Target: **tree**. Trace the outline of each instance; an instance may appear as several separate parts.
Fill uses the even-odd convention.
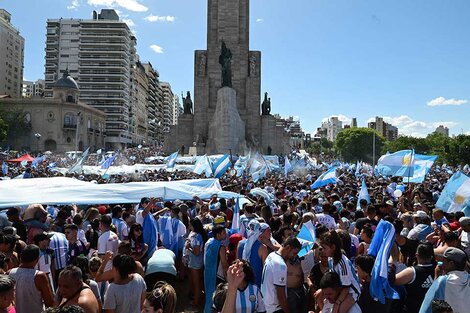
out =
[[[26,120],[24,111],[20,109],[7,110],[1,107],[1,102],[0,105],[0,120],[2,120],[6,126],[6,135],[2,139],[1,132],[2,127],[0,122],[0,141],[6,140],[10,143],[15,142],[15,140],[25,135],[31,131],[31,123]]]
[[[7,123],[0,117],[0,142],[4,141],[7,137],[7,133],[8,127]]]
[[[385,138],[374,130],[367,128],[347,128],[349,129],[344,129],[338,133],[335,143],[335,148],[338,154],[340,154],[344,161],[349,162],[363,161],[369,163],[373,163],[373,145],[374,131],[375,133],[375,162],[382,154],[385,142]]]
[[[333,154],[331,150],[333,147],[333,142],[330,141],[326,138],[320,138],[320,140],[310,141],[306,148],[307,152],[313,155],[319,155],[322,153],[326,155],[333,155]]]
[[[402,136],[393,141],[387,142],[386,146],[387,151],[394,152],[402,150],[414,149],[415,153],[422,154],[429,154],[430,150],[431,150],[428,142],[426,138],[420,138],[408,136]]]

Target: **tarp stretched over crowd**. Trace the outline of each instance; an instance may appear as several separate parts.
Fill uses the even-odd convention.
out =
[[[40,178],[0,181],[0,208],[29,205],[33,203],[50,204],[106,204],[129,203],[139,203],[142,197],[155,197],[167,200],[190,200],[196,195],[202,199],[208,199],[215,193],[222,198],[235,198],[240,197],[240,205],[248,201],[247,199],[235,193],[222,190],[218,179],[200,179],[165,182],[136,182],[120,184],[97,184],[64,177],[55,177],[53,178]]]

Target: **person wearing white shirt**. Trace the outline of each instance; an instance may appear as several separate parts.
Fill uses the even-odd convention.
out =
[[[107,215],[103,215],[100,219],[100,228],[101,234],[98,240],[98,254],[102,259],[107,251],[111,251],[114,257],[117,253],[119,242],[118,236],[113,232],[109,229],[112,223],[111,217]],[[104,272],[111,270],[112,266],[112,262],[108,262]]]

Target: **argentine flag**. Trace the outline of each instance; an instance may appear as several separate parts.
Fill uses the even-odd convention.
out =
[[[328,171],[324,173],[311,185],[311,189],[317,189],[317,188],[325,186],[329,184],[333,184],[337,183],[336,171],[336,167],[331,167]]]
[[[176,160],[178,156],[179,150],[164,158],[166,159],[163,160],[167,161],[167,170],[173,170],[176,164]]]
[[[414,150],[403,150],[390,154],[382,155],[379,159],[377,165],[377,169],[379,174],[385,176],[390,176],[413,177],[414,173],[414,161],[415,155]]]
[[[415,154],[414,163],[414,173],[412,177],[408,180],[406,181],[413,183],[421,183],[424,181],[425,177],[429,172],[432,166],[438,157],[439,156],[430,156],[418,154]]]
[[[439,208],[447,212],[455,212],[464,210],[466,216],[470,216],[470,178],[463,173],[458,171],[449,179],[436,204],[436,208]]]
[[[237,177],[241,177],[246,168],[247,167],[250,156],[240,156],[236,162],[235,163],[234,168],[236,169],[237,173]]]
[[[225,155],[218,159],[213,165],[213,172],[214,178],[219,178],[223,176],[227,170],[232,164],[231,163],[230,156],[227,154],[225,154]]]
[[[193,173],[200,175],[203,173],[205,173],[205,175],[207,178],[212,176],[212,169],[209,158],[208,159],[207,155],[205,155],[197,157],[197,160],[193,170]]]
[[[109,168],[112,164],[116,158],[117,155],[113,155],[115,156],[111,156],[106,159],[101,166],[102,169],[109,169]]]
[[[300,231],[297,236],[297,238],[300,242],[302,246],[298,254],[299,258],[305,255],[311,250],[315,243],[316,239],[315,227],[310,220],[306,223],[303,223],[302,227]]]
[[[292,166],[287,156],[285,156],[285,160],[284,171],[286,178],[287,176],[287,175],[291,170],[292,172]]]
[[[256,183],[260,180],[266,177],[267,173],[267,166],[264,164],[256,171],[251,174],[251,176],[253,180],[254,183]]]
[[[231,229],[238,232],[239,228],[240,209],[240,204],[239,197],[237,197],[233,212],[233,215]]]
[[[355,209],[360,209],[360,200],[363,199],[367,200],[367,203],[370,204],[371,202],[367,187],[364,178],[362,181],[361,189],[358,198],[357,204],[357,208]]]
[[[68,173],[77,173],[82,172],[83,165],[88,156],[90,148],[88,147],[84,153],[83,153],[82,157],[78,159],[78,160],[68,171]]]

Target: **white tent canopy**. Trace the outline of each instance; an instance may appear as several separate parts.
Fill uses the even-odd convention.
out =
[[[29,205],[34,203],[49,204],[106,204],[129,203],[139,203],[142,197],[157,197],[166,200],[191,200],[195,195],[203,199],[208,199],[215,193],[221,198],[235,198],[240,197],[240,206],[249,200],[235,193],[222,190],[218,179],[200,179],[165,182],[136,182],[120,184],[97,184],[64,177],[56,177],[52,178],[40,178],[0,181],[0,208]]]

